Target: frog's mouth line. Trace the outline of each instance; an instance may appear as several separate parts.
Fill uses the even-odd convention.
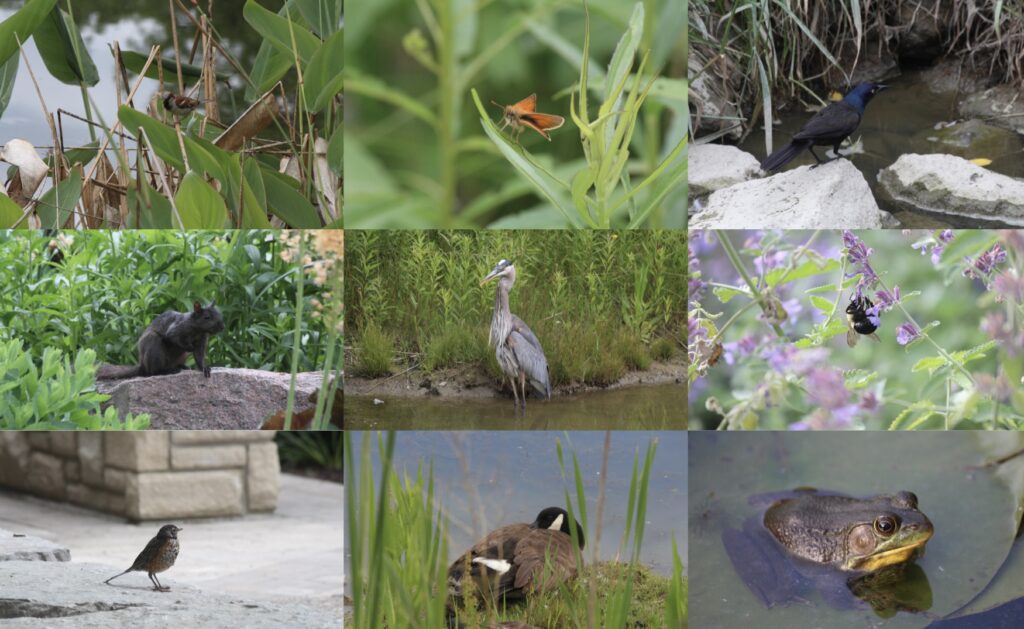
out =
[[[930,540],[930,534],[913,543],[863,558],[861,561],[852,563],[850,568],[858,570],[875,571],[888,566],[893,565],[907,561],[921,548]]]

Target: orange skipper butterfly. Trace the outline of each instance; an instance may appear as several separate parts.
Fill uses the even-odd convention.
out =
[[[548,131],[560,128],[564,122],[564,118],[561,116],[536,112],[536,94],[531,94],[530,96],[512,105],[503,106],[493,101],[490,101],[499,107],[503,107],[503,120],[502,131],[509,125],[516,133],[516,143],[524,127],[528,127],[536,131],[549,141],[551,141]]]

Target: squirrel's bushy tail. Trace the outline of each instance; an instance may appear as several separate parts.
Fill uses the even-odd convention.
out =
[[[140,375],[140,366],[120,366],[114,365],[102,364],[97,368],[96,375],[96,379],[125,379],[135,377]]]

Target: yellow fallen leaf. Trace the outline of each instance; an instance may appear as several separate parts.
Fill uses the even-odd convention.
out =
[[[986,167],[992,163],[992,160],[985,158],[977,158],[969,161],[974,164],[982,167]]]
[[[829,100],[835,102],[841,101],[843,98],[843,94],[837,91],[832,91],[829,95]]]

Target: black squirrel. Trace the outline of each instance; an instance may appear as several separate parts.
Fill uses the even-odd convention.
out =
[[[192,353],[197,367],[207,379],[212,371],[205,363],[205,356],[209,335],[221,332],[225,328],[222,315],[213,302],[205,309],[197,300],[191,313],[167,311],[157,317],[143,332],[137,343],[139,366],[100,365],[96,375],[97,379],[121,379],[142,376],[173,374],[184,368],[188,353]]]

